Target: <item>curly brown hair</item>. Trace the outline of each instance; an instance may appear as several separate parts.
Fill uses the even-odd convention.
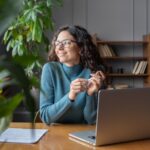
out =
[[[60,32],[64,31],[68,31],[75,39],[80,49],[80,62],[83,66],[83,67],[91,69],[93,71],[100,70],[104,71],[103,68],[104,68],[103,65],[102,59],[101,59],[96,45],[94,44],[91,36],[86,29],[80,26],[74,25],[76,26],[66,26],[59,28],[57,32],[55,33],[51,44],[51,48],[48,55],[48,60],[51,61],[59,61],[55,53],[55,44],[54,44],[57,39],[58,36]]]

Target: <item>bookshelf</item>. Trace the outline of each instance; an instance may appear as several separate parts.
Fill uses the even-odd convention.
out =
[[[143,50],[143,56],[146,57],[147,57],[147,62],[148,64],[146,72],[148,75],[144,80],[144,85],[149,87],[150,85],[150,34],[146,35],[143,36],[143,41],[146,41],[148,43],[144,45]]]
[[[112,84],[111,82],[116,78],[121,78],[121,80],[125,79],[126,78],[130,78],[135,79],[140,78],[138,79],[143,80],[143,86],[150,86],[150,36],[149,34],[143,36],[143,40],[139,41],[114,41],[98,40],[98,38],[96,43],[99,49],[99,52],[103,60],[105,65],[110,69],[106,70],[106,79],[108,80],[107,82],[108,84]],[[114,63],[121,66],[122,64],[126,64],[128,65],[130,69],[127,71],[125,71],[124,67],[119,68],[114,71],[114,68],[113,63]],[[119,51],[125,47],[127,47],[127,52],[123,52],[126,53],[128,54],[126,55],[121,55],[121,53],[118,53],[118,51],[117,47],[119,47]],[[132,52],[134,47],[134,53],[136,53],[136,49],[137,47],[141,47],[138,50],[142,51],[140,55],[138,56],[137,56],[132,53],[130,53],[131,50]],[[110,52],[105,52],[104,48],[105,49],[107,49],[106,51],[109,49],[102,47],[106,45],[110,48]],[[141,68],[138,67],[140,66],[135,66],[137,62],[141,62]],[[135,75],[135,71],[136,69],[136,73]],[[111,53],[112,51],[112,54],[108,54]],[[144,65],[145,62],[145,67]]]

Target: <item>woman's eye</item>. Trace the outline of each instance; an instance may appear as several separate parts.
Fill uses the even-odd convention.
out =
[[[66,45],[67,43],[67,41],[64,41],[63,44]]]
[[[70,45],[72,43],[70,41],[66,41],[66,44]]]

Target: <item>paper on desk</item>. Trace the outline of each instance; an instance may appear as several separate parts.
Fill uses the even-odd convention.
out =
[[[45,129],[30,129],[14,128],[9,128],[3,132],[0,136],[0,142],[6,142],[21,143],[35,143],[49,130]]]

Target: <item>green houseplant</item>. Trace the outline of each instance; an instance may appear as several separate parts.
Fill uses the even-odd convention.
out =
[[[52,7],[56,5],[60,5],[62,4],[62,0],[23,0],[23,8],[19,15],[13,23],[7,30],[5,33],[4,38],[4,43],[7,44],[7,51],[11,51],[13,57],[18,56],[24,56],[26,55],[27,57],[34,56],[34,59],[29,64],[25,64],[28,66],[25,66],[26,70],[25,70],[28,76],[32,76],[36,71],[38,72],[41,68],[42,60],[43,60],[41,56],[44,51],[47,52],[48,50],[49,41],[45,33],[48,29],[52,31],[54,27],[54,23],[52,17]]]
[[[4,57],[0,56],[0,107],[3,109],[0,109],[0,132],[7,128],[12,118],[12,114],[15,109],[20,103],[23,99],[25,101],[31,113],[32,121],[35,113],[35,106],[34,99],[30,92],[31,87],[35,87],[39,88],[38,80],[36,79],[37,75],[41,68],[43,59],[42,54],[43,52],[48,50],[49,41],[45,34],[46,31],[52,31],[54,27],[54,23],[52,17],[52,7],[62,5],[62,0],[18,0],[14,2],[10,0],[2,0],[0,3],[1,14],[0,19],[0,24],[2,27],[0,30],[0,34],[6,31],[3,39],[6,46],[6,51],[11,52],[12,57]],[[10,85],[16,85],[21,89],[15,93],[10,97],[6,95],[3,91],[3,87],[7,86]],[[11,12],[9,11],[11,8]]]

